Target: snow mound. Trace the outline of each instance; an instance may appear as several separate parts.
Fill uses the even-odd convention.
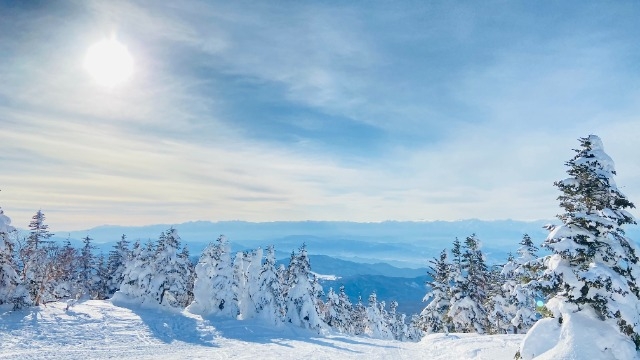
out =
[[[580,359],[599,360],[625,360],[640,359],[633,343],[629,338],[621,334],[615,326],[598,319],[588,311],[581,311],[572,313],[563,313],[562,323],[556,318],[548,318],[540,320],[532,327],[525,337],[520,348],[520,355],[523,360],[576,360]]]

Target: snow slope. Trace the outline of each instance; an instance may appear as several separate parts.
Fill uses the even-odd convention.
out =
[[[254,321],[221,320],[214,318],[208,320],[186,312],[173,312],[165,310],[141,308],[136,306],[120,307],[109,301],[87,301],[73,305],[68,311],[65,303],[51,303],[41,307],[14,312],[0,311],[0,359],[102,359],[106,358],[153,359],[302,359],[489,359],[493,360],[512,359],[522,339],[522,335],[483,336],[470,334],[432,335],[426,337],[419,343],[406,343],[332,334],[318,335],[308,331],[288,326],[276,328]]]

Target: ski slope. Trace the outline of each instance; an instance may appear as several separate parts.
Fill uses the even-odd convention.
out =
[[[72,305],[68,310],[65,302],[50,303],[45,306],[13,312],[5,311],[0,312],[0,359],[182,359],[376,359],[512,359],[524,335],[507,335],[485,336],[472,334],[430,335],[418,343],[409,343],[348,336],[333,333],[320,335],[301,329],[288,326],[273,327],[257,321],[244,321],[213,319],[208,320],[186,312],[172,312],[167,310],[142,308],[134,305],[116,306],[110,301],[88,301]]]

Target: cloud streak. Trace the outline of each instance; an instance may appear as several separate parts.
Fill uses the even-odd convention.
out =
[[[639,135],[637,73],[633,59],[640,58],[634,42],[639,30],[630,19],[640,11],[636,6],[587,4],[575,13],[562,5],[550,4],[548,9],[533,9],[517,4],[491,3],[463,5],[444,2],[391,4],[382,2],[261,4],[192,1],[175,4],[144,2],[71,2],[63,8],[49,4],[44,8],[7,7],[12,16],[0,28],[7,36],[0,38],[0,46],[8,51],[0,57],[0,107],[2,178],[1,204],[18,226],[25,226],[36,209],[45,210],[54,229],[75,229],[104,224],[135,225],[199,220],[346,220],[361,221],[480,218],[550,219],[558,210],[552,183],[564,176],[563,162],[571,156],[578,137],[597,132],[619,167],[619,184],[631,199],[640,199],[640,172],[633,152]],[[129,84],[111,91],[97,87],[81,68],[87,46],[114,32],[135,57],[135,76]]]

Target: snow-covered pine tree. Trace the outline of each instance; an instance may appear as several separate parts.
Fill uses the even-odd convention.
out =
[[[536,280],[540,275],[539,263],[537,260],[537,248],[528,234],[524,234],[517,252],[519,256],[513,260],[512,269],[513,276],[515,281],[506,283],[504,288],[509,294],[515,308],[513,317],[511,323],[515,327],[514,332],[521,333],[528,331],[535,322],[539,320],[540,316],[536,310],[537,301],[542,299],[542,294],[536,288]]]
[[[185,306],[187,306],[192,303],[193,299],[194,299],[193,290],[195,279],[195,266],[191,260],[189,250],[186,244],[183,247],[181,252],[179,256],[184,262],[188,268],[189,275],[186,283],[187,289],[187,293],[186,297]]]
[[[238,306],[238,311],[239,319],[246,319],[252,317],[254,314],[254,305],[250,297],[249,286],[249,278],[248,269],[250,266],[251,257],[248,252],[237,252],[233,261],[233,282],[234,286],[233,290]]]
[[[323,321],[330,327],[335,330],[339,332],[345,332],[343,328],[339,326],[337,318],[337,305],[339,302],[338,296],[335,292],[331,286],[326,296],[325,306],[323,314]]]
[[[10,225],[11,221],[4,213],[0,207],[0,305],[11,304],[14,310],[31,305],[31,301],[26,286],[22,283],[22,279],[18,272],[18,267],[15,261],[14,252],[14,244],[9,235],[16,230]]]
[[[50,238],[54,235],[48,230],[49,226],[45,222],[46,218],[44,214],[41,210],[38,210],[36,214],[32,218],[32,220],[29,225],[30,232],[27,241],[27,246],[36,249],[43,247],[47,242],[48,244]]]
[[[486,301],[487,291],[487,267],[484,261],[484,256],[480,249],[480,244],[475,234],[473,234],[465,239],[463,252],[460,257],[460,274],[455,274],[456,277],[453,282],[449,312],[447,314],[451,319],[454,331],[459,332],[470,332],[485,333],[488,327],[487,320],[487,312],[484,305]],[[455,269],[457,256],[454,252],[454,269]],[[456,248],[454,241],[454,249]]]
[[[387,317],[387,312],[385,309],[385,301],[378,302],[376,292],[370,294],[368,301],[368,305],[366,308],[366,321],[367,325],[366,329],[366,333],[373,338],[385,339],[392,340],[394,337],[391,331]]]
[[[105,257],[101,252],[95,259],[95,272],[94,279],[92,283],[91,294],[91,299],[102,300],[107,299],[109,295],[109,274]]]
[[[387,321],[388,327],[394,339],[400,341],[407,341],[409,338],[409,330],[407,325],[405,321],[406,315],[402,313],[397,312],[398,302],[392,299],[389,306],[389,310],[387,313]]]
[[[422,328],[420,315],[416,314],[412,314],[407,329],[407,341],[414,341],[416,342],[421,340],[424,335]]]
[[[188,283],[190,275],[190,267],[187,260],[180,256],[180,238],[176,229],[171,228],[160,234],[153,262],[155,270],[152,276],[150,290],[152,296],[158,304],[165,305],[176,308],[182,308],[187,306],[188,294]]]
[[[316,277],[311,271],[308,255],[306,249],[306,245],[303,244],[299,250],[297,255],[293,255],[288,268],[288,288],[285,296],[286,312],[286,321],[298,326],[319,331],[325,328],[326,325],[322,320],[320,308],[321,304],[322,289],[319,284]]]
[[[451,252],[452,256],[452,262],[451,267],[452,275],[451,273],[452,279],[462,273],[462,246],[460,240],[456,237],[453,243]]]
[[[96,269],[96,259],[93,253],[95,247],[92,243],[93,239],[87,236],[81,240],[84,244],[80,251],[80,253],[77,262],[79,287],[82,297],[92,298],[92,292],[95,286],[97,270]]]
[[[263,251],[260,247],[254,250],[253,250],[248,253],[248,260],[245,264],[245,270],[247,281],[247,288],[249,296],[245,312],[243,316],[245,318],[254,318],[257,314],[257,307],[256,302],[259,297],[260,285],[259,279],[262,269]]]
[[[276,267],[275,251],[273,246],[268,246],[264,263],[261,268],[257,281],[259,287],[257,292],[253,297],[256,310],[257,316],[265,320],[270,323],[278,324],[283,321],[285,313],[285,306],[283,293],[283,286]]]
[[[419,328],[426,333],[443,332],[448,332],[450,329],[450,321],[447,315],[449,309],[450,303],[451,270],[452,266],[447,259],[447,252],[445,248],[440,254],[439,258],[435,258],[430,261],[431,265],[429,267],[428,274],[432,279],[426,283],[430,290],[423,298],[423,302],[430,301],[425,307],[420,314]]]
[[[574,157],[566,162],[569,178],[553,183],[563,193],[558,197],[563,213],[557,216],[563,224],[550,227],[550,233],[542,245],[553,253],[544,258],[544,273],[539,283],[545,291],[552,294],[545,306],[566,329],[572,329],[569,325],[576,319],[583,321],[603,321],[600,332],[618,331],[636,350],[640,348],[640,294],[638,281],[640,277],[638,249],[632,240],[626,237],[622,226],[635,223],[633,216],[626,210],[636,206],[617,188],[614,178],[616,174],[613,160],[604,152],[602,141],[598,136],[591,135],[580,139],[580,145]],[[530,330],[521,347],[521,355],[527,358],[531,355],[528,347],[535,341],[537,331],[542,331],[549,324],[549,319],[541,320]],[[621,340],[615,345],[617,353],[628,352],[627,356],[638,356]],[[572,343],[598,347],[588,339],[572,339]],[[611,345],[604,345],[602,351],[611,351]]]
[[[126,240],[126,235],[123,234],[120,240],[113,246],[113,250],[109,251],[107,263],[108,280],[107,284],[108,288],[108,296],[112,296],[117,291],[118,291],[123,280],[123,275],[126,263],[130,260],[132,255],[129,249],[129,241]]]
[[[335,293],[331,287],[329,290],[325,304],[324,320],[330,327],[339,332],[347,334],[354,334],[355,332],[354,324],[352,323],[353,311],[353,306],[346,294],[344,286],[340,286],[339,292]]]
[[[133,246],[131,258],[126,262],[123,274],[123,281],[119,290],[114,295],[114,299],[122,295],[129,299],[134,299],[141,303],[157,303],[155,299],[152,295],[152,290],[151,281],[154,275],[155,269],[153,262],[155,258],[155,249],[153,244],[150,240],[145,245],[141,245],[139,241],[136,241]]]
[[[52,261],[59,273],[53,286],[53,294],[56,299],[68,299],[75,298],[79,291],[78,280],[78,269],[77,262],[79,256],[77,250],[71,244],[70,240],[68,238],[62,247],[58,248]]]
[[[516,283],[515,276],[513,272],[514,266],[514,260],[513,255],[509,253],[506,265],[496,265],[492,266],[488,274],[489,285],[487,291],[487,299],[485,305],[487,312],[488,328],[487,332],[494,334],[498,334],[513,333],[515,329],[511,322],[515,314],[515,309],[514,302],[508,289],[513,287]]]
[[[203,252],[195,269],[196,273],[196,277],[194,285],[194,300],[188,309],[191,312],[205,316],[212,315],[226,317],[237,318],[239,312],[236,294],[234,292],[235,285],[230,250],[230,246],[227,239],[224,235],[220,235],[214,244],[210,244]]]
[[[25,245],[20,254],[23,266],[22,273],[23,281],[26,285],[33,303],[37,306],[44,302],[56,300],[52,293],[53,287],[52,281],[53,275],[51,271],[55,269],[51,261],[49,254],[51,249],[49,239],[53,234],[49,232],[47,223],[45,224],[46,217],[42,211],[38,210],[29,225],[30,232]]]
[[[363,304],[361,295],[360,297],[359,295],[357,303],[353,306],[353,310],[351,318],[351,323],[353,327],[353,335],[362,335],[366,333],[368,324],[367,319],[367,315],[366,306]]]

